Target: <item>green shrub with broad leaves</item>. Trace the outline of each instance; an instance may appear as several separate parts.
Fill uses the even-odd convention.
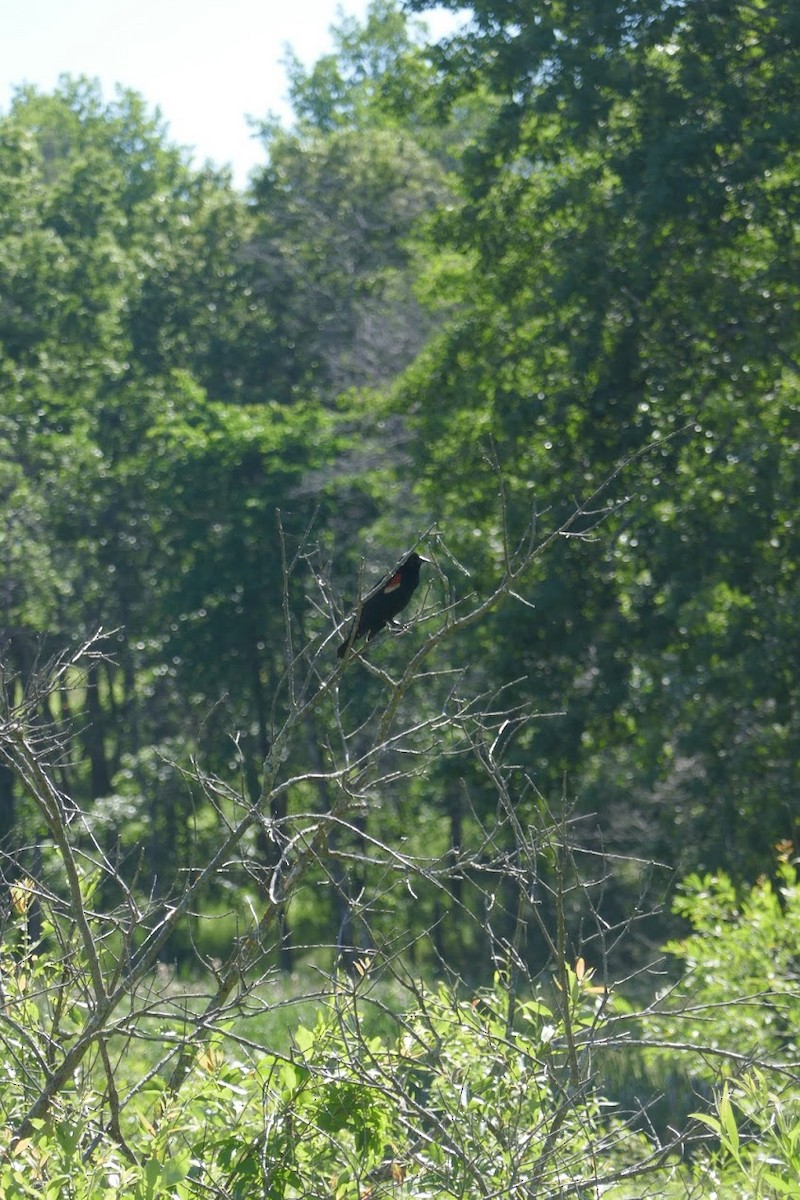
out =
[[[348,1200],[495,1196],[590,1197],[630,1200],[641,1195],[776,1198],[800,1196],[800,1091],[793,1022],[797,1014],[797,870],[786,852],[778,863],[777,877],[736,893],[725,877],[687,879],[677,904],[693,931],[668,947],[686,968],[675,988],[640,1011],[596,982],[584,959],[521,986],[499,971],[491,987],[471,992],[442,984],[427,988],[405,977],[404,1003],[398,1003],[398,972],[390,992],[378,961],[357,963],[354,976],[333,976],[283,1040],[270,1038],[270,988],[249,996],[251,1012],[227,1015],[210,1038],[202,1036],[201,1006],[173,981],[148,982],[99,1034],[78,1070],[60,1086],[44,1117],[23,1122],[84,1025],[87,970],[75,941],[68,964],[45,923],[38,942],[27,933],[34,889],[26,880],[11,888],[0,959],[0,1112],[0,1194],[6,1200],[246,1198],[289,1200],[320,1196]],[[632,1041],[640,1045],[656,1081],[659,1064],[677,1065],[689,1083],[703,1083],[711,1100],[696,1103],[666,1139],[637,1115],[606,1098],[604,1073],[611,1054],[625,1064]],[[175,1088],[169,1066],[186,1047],[194,1047],[193,1067]],[[103,928],[87,908],[99,947]]]

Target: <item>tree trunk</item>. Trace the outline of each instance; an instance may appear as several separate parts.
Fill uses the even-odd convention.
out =
[[[84,732],[84,744],[90,763],[90,791],[92,800],[107,795],[111,790],[110,774],[106,757],[104,732],[105,718],[100,701],[98,686],[99,676],[97,664],[92,663],[87,672],[87,702],[88,724]]]

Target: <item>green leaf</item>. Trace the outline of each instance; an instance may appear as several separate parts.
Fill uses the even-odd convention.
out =
[[[797,1180],[790,1180],[784,1175],[779,1175],[770,1170],[766,1170],[761,1177],[763,1183],[774,1190],[779,1195],[797,1197],[800,1193],[800,1189]]]
[[[303,1054],[307,1054],[313,1047],[315,1040],[315,1035],[313,1031],[304,1026],[299,1026],[295,1031],[293,1037],[298,1050]]]
[[[723,1088],[722,1094],[717,1106],[720,1118],[720,1135],[724,1145],[736,1160],[740,1162],[739,1149],[740,1145],[738,1128],[730,1097],[727,1082]]]

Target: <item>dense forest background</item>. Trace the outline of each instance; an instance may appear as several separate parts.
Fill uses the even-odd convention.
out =
[[[240,192],[225,171],[192,166],[139,96],[66,77],[52,95],[21,87],[0,122],[0,1193],[5,1200],[307,1200],[752,1198],[800,1197],[800,886],[798,882],[800,374],[800,9],[794,0],[474,0],[455,34],[432,46],[419,19],[428,0],[373,0],[363,24],[342,19],[331,53],[310,67],[289,61],[293,122],[263,122],[264,164]],[[430,559],[402,623],[341,660],[335,654],[361,595],[414,548]]]
[[[586,519],[585,536],[556,539],[505,601],[441,647],[439,661],[537,718],[515,726],[513,751],[545,807],[566,803],[579,842],[626,860],[605,889],[609,919],[626,911],[643,888],[639,862],[664,864],[656,888],[690,871],[723,869],[745,882],[772,868],[774,843],[796,837],[800,678],[797,253],[799,96],[795,5],[700,0],[581,4],[477,0],[459,32],[437,46],[389,0],[375,0],[363,25],[342,21],[333,52],[310,69],[290,63],[293,125],[263,125],[264,165],[241,194],[224,171],[191,167],[135,93],[105,99],[92,81],[66,78],[52,95],[21,87],[0,126],[0,640],[7,701],[19,701],[41,663],[103,629],[105,656],[42,703],[41,722],[73,721],[77,739],[56,766],[58,782],[146,891],[166,894],[218,836],[214,818],[181,774],[192,759],[256,796],[283,699],[285,605],[307,643],[332,639],[359,592],[415,545],[431,556],[410,630],[371,646],[367,656],[387,670],[408,657],[452,597],[489,594],[502,567],[499,490],[512,534],[534,519],[542,540],[600,487],[602,519]],[[363,832],[445,854],[497,805],[495,793],[444,753],[362,817]],[[0,830],[6,850],[31,861],[44,832],[24,787],[0,766]],[[284,952],[336,938],[341,901],[318,893],[289,912]],[[407,895],[384,918],[414,931],[435,924],[440,897]],[[353,662],[340,685],[366,716],[378,679]],[[224,915],[251,879],[234,875],[202,905]],[[312,768],[324,737],[311,726],[296,769]],[[442,952],[465,971],[473,948],[456,934]],[[285,591],[281,575],[286,555],[301,557]],[[326,802],[301,790],[283,808]],[[341,891],[372,886],[364,870]],[[234,926],[213,926],[222,945]],[[268,844],[250,850],[269,865]]]

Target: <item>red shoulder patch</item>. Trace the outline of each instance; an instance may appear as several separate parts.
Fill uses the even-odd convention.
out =
[[[386,594],[394,591],[402,584],[402,577],[400,572],[397,572],[386,584],[383,589],[383,593]]]

